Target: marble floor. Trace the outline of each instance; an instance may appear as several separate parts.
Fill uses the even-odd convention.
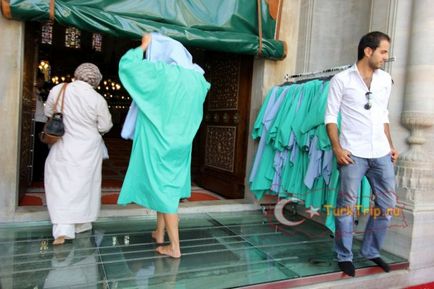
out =
[[[243,212],[195,214],[181,215],[180,224],[181,249],[183,256],[178,260],[159,255],[155,251],[156,246],[152,241],[150,234],[155,224],[155,219],[115,218],[97,220],[92,231],[78,234],[76,239],[67,241],[63,246],[52,247],[51,228],[49,223],[32,223],[9,225],[0,223],[0,288],[8,289],[23,288],[35,289],[46,288],[195,288],[205,289],[245,287],[266,288],[262,284],[284,280],[302,280],[307,277],[318,276],[327,276],[335,280],[342,278],[335,262],[332,250],[333,242],[329,231],[322,226],[310,220],[306,220],[303,224],[293,227],[286,227],[277,222],[273,217],[260,211],[248,211]],[[360,270],[374,265],[358,255],[359,241],[354,241],[355,266]],[[383,251],[383,258],[392,264],[406,264],[406,260]],[[310,278],[312,283],[321,280]]]

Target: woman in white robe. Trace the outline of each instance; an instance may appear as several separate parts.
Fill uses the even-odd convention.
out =
[[[109,130],[112,126],[111,116],[105,99],[94,90],[100,83],[102,76],[97,66],[90,63],[83,63],[76,70],[74,74],[75,80],[67,85],[64,96],[63,120],[65,127],[65,135],[51,147],[45,165],[44,181],[48,209],[53,228],[54,245],[63,244],[65,239],[75,239],[75,233],[91,230],[91,222],[96,220],[100,210],[101,196],[102,161],[106,149],[101,135]],[[53,106],[64,83],[52,88],[45,105],[45,115],[51,117],[53,113]],[[61,107],[61,98],[57,106],[57,112]]]

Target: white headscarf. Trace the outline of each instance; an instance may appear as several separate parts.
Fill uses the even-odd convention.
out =
[[[91,63],[84,63],[80,65],[79,65],[75,71],[74,76],[76,80],[80,80],[88,83],[94,88],[98,87],[99,84],[102,79],[102,75],[99,70],[97,66]]]

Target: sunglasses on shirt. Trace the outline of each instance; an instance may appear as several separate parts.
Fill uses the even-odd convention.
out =
[[[372,106],[372,92],[369,91],[365,93],[366,99],[367,97],[367,102],[364,106],[364,107],[366,110],[370,110]]]

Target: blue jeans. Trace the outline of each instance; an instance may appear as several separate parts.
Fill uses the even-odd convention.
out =
[[[394,169],[390,154],[383,157],[370,159],[351,156],[355,163],[339,167],[341,181],[339,193],[337,197],[337,210],[335,211],[336,221],[335,250],[337,254],[337,258],[339,262],[348,261],[352,261],[353,255],[352,251],[353,233],[353,216],[355,209],[359,189],[363,176],[367,177],[375,197],[375,207],[368,212],[369,216],[368,222],[365,231],[361,250],[361,254],[365,257],[369,259],[375,258],[380,256],[379,252],[385,237],[388,225],[391,218],[391,213],[396,204],[395,181]]]

